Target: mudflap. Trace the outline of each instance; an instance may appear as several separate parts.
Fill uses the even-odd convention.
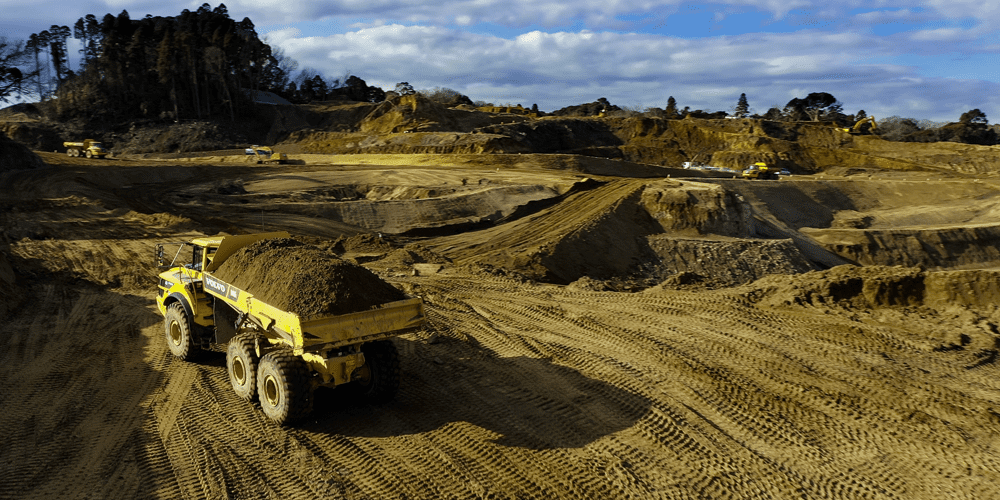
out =
[[[221,344],[227,344],[238,332],[236,325],[238,314],[231,306],[219,300],[214,300],[213,312],[215,325],[214,332],[214,343]]]

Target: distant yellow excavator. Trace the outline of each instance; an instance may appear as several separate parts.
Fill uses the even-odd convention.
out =
[[[838,128],[838,130],[849,133],[853,135],[870,134],[874,133],[877,129],[877,124],[875,118],[872,116],[868,116],[859,120],[850,128]],[[862,126],[867,123],[870,123],[870,127],[866,129]]]

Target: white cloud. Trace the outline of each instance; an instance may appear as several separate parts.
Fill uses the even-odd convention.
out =
[[[547,111],[604,97],[617,104],[664,107],[670,94],[692,109],[727,110],[744,91],[759,111],[811,92],[830,92],[839,98],[848,109],[897,114],[911,111],[923,113],[919,118],[943,119],[960,114],[967,102],[993,102],[986,90],[1000,85],[965,81],[950,89],[948,79],[920,80],[914,68],[891,64],[857,64],[858,60],[891,53],[893,44],[858,34],[836,34],[808,32],[709,38],[692,40],[644,34],[624,34],[609,32],[529,32],[510,39],[438,27],[390,25],[324,37],[296,37],[285,29],[272,38],[303,66],[315,67],[333,76],[348,70],[372,84],[388,88],[403,80],[418,88],[449,87],[464,93],[475,100],[537,104]],[[954,96],[955,90],[975,92],[960,99]],[[915,109],[909,102],[924,101],[930,104]]]

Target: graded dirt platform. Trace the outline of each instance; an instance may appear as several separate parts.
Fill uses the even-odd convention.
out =
[[[49,168],[0,173],[2,185],[0,284],[14,280],[21,300],[0,324],[0,425],[3,429],[1,498],[636,498],[993,499],[1000,483],[1000,326],[998,261],[987,251],[960,244],[965,230],[988,238],[998,189],[987,181],[833,178],[758,184],[598,177],[585,183],[586,171],[501,169],[491,166],[420,166],[410,183],[380,184],[387,171],[406,172],[402,165],[254,167],[162,162],[78,162],[48,154]],[[386,406],[368,406],[340,390],[319,389],[312,417],[295,427],[278,427],[238,399],[229,385],[222,352],[195,364],[172,359],[163,341],[162,320],[155,307],[154,244],[225,231],[258,232],[288,227],[297,237],[367,266],[402,291],[424,297],[429,326],[395,340],[403,368],[400,395]],[[462,180],[485,179],[512,192],[525,185],[551,188],[548,198],[517,202],[492,219],[468,206],[469,218],[428,221],[406,210],[428,200],[462,209],[464,201],[403,189],[419,185],[461,193]],[[410,198],[369,202],[374,206],[400,202],[396,222],[424,232],[362,236],[366,228],[303,210],[307,203],[357,203],[343,195],[347,185],[400,188]],[[925,267],[834,266],[861,251],[856,242],[872,236],[865,254],[877,261],[903,251],[913,230],[935,235],[913,251]],[[266,193],[261,182],[282,175],[312,186]],[[248,194],[220,194],[215,188],[240,180]],[[350,183],[329,180],[351,171]]]

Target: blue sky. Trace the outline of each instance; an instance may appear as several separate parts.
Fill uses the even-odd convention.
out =
[[[675,0],[235,0],[225,3],[232,18],[249,17],[271,44],[299,62],[299,68],[312,68],[332,80],[348,72],[387,90],[404,80],[418,89],[451,88],[479,101],[532,105],[548,111],[605,97],[616,105],[635,108],[664,107],[669,96],[691,109],[730,110],[743,92],[757,113],[813,92],[831,92],[849,113],[862,109],[879,118],[893,115],[952,122],[968,109],[979,108],[993,121],[1000,119],[1000,52],[1000,2],[961,0],[841,0],[720,0],[709,4]],[[38,0],[31,2],[0,0],[6,14],[0,24],[0,35],[17,39],[55,24],[69,25],[90,12],[100,17],[126,9],[133,18],[151,15],[175,15],[204,3],[168,0]]]

